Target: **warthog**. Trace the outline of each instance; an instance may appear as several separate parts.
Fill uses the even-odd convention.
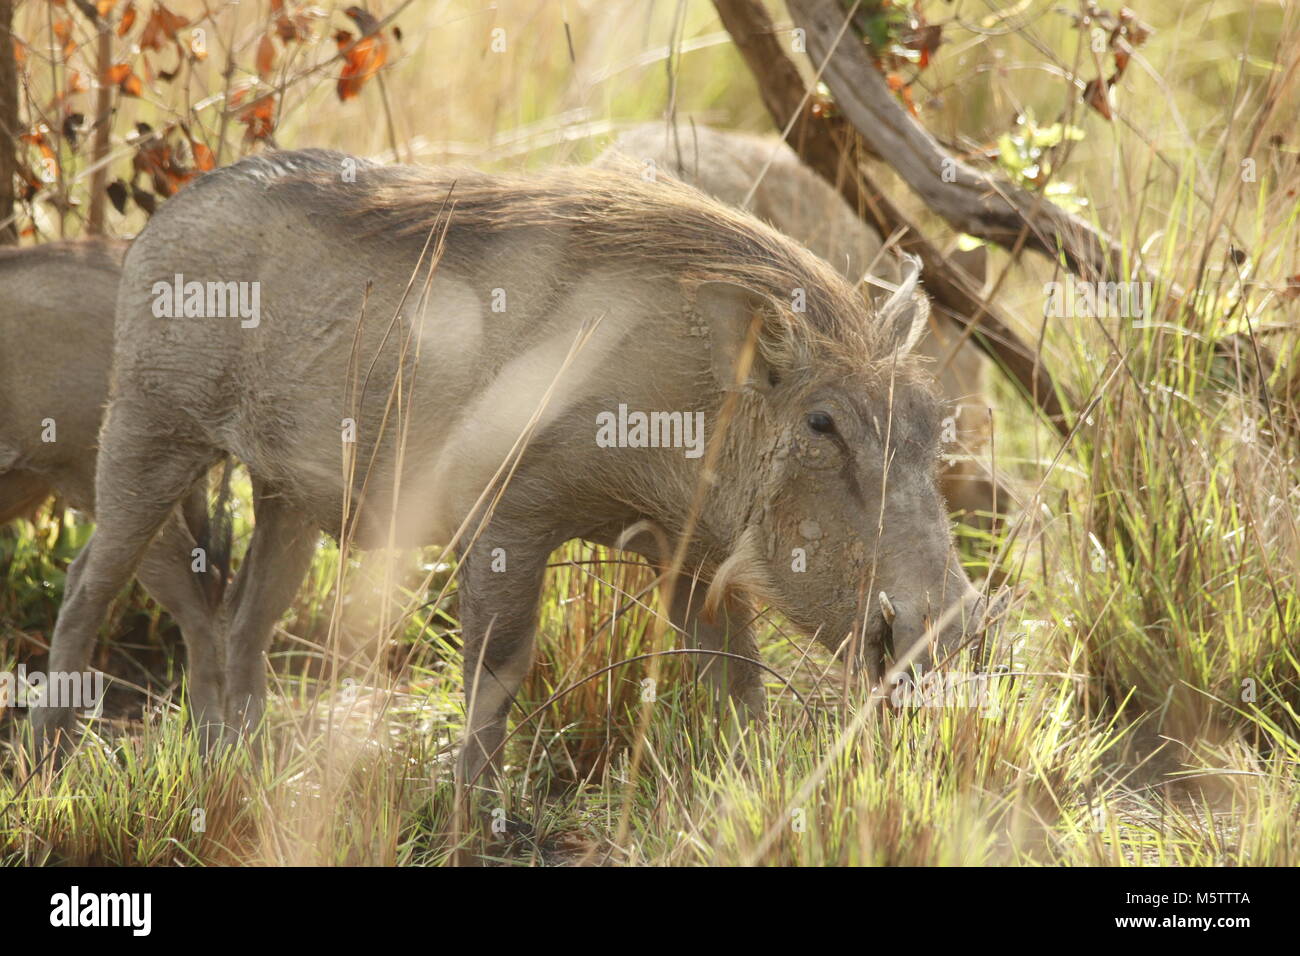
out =
[[[538,601],[549,554],[570,538],[627,546],[663,565],[682,541],[685,573],[707,583],[707,604],[725,612],[711,620],[687,585],[674,588],[672,619],[700,646],[755,660],[755,647],[735,604],[743,594],[765,601],[822,642],[871,662],[891,632],[895,648],[952,647],[980,625],[985,609],[955,555],[935,476],[940,419],[929,381],[909,354],[928,313],[913,269],[877,313],[832,267],[777,231],[678,182],[644,183],[616,171],[570,168],[523,176],[374,165],[342,154],[310,149],[247,159],[202,177],[159,210],[127,253],[117,307],[114,389],[101,437],[97,490],[100,523],[73,568],[53,641],[55,662],[70,669],[83,662],[109,603],[176,502],[218,458],[234,454],[253,477],[257,521],[250,552],[227,595],[226,718],[237,728],[256,724],[264,700],[266,641],[309,565],[318,527],[365,545],[452,543],[458,556],[467,725],[458,774],[467,783],[494,766],[511,702],[531,662]],[[648,440],[641,414],[688,415],[705,430],[705,454]],[[756,714],[764,708],[759,670],[729,658],[709,678]],[[207,289],[232,282],[260,304],[256,318],[207,315]],[[38,713],[46,739],[70,714]],[[616,442],[596,440],[617,415]]]
[[[97,438],[108,393],[113,339],[113,317],[125,241],[88,240],[0,250],[0,451],[0,524],[30,513],[56,490],[71,507],[95,514],[95,471]],[[169,511],[155,540],[141,560],[137,575],[149,594],[172,614],[185,636],[194,683],[191,701],[196,720],[219,726],[221,707],[216,691],[221,669],[212,635],[214,602],[219,584],[216,568],[209,566],[208,524],[203,489],[197,485],[182,501],[182,511]],[[204,547],[203,573],[194,572],[196,547]]]
[[[595,162],[601,166],[616,166],[632,159],[643,176],[672,175],[730,204],[741,207],[805,245],[856,284],[869,274],[895,286],[903,279],[899,256],[883,248],[882,238],[849,207],[838,192],[800,160],[796,153],[777,138],[682,124],[671,130],[662,122],[640,126],[621,134]],[[987,416],[983,399],[985,362],[973,344],[962,341],[955,326],[932,315],[926,333],[916,345],[917,354],[931,359],[941,397],[947,401],[955,419],[949,437],[956,439],[955,455],[944,461],[939,484],[950,509],[974,526],[988,527],[987,517],[1010,502],[975,457],[987,439]],[[968,257],[962,264],[983,276],[983,257]],[[868,284],[867,291],[878,299],[885,296]]]

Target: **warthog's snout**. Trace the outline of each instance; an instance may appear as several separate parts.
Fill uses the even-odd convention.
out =
[[[958,598],[934,614],[924,613],[917,619],[910,602],[896,601],[884,590],[879,591],[873,604],[874,612],[864,632],[864,654],[871,680],[876,683],[889,672],[915,671],[924,672],[946,665],[963,650],[975,646],[989,635],[1006,612],[1011,594],[1005,589],[988,596],[963,579],[964,588]]]

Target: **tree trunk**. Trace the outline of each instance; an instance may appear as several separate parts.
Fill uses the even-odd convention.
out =
[[[12,32],[14,0],[0,0],[0,244],[16,244],[18,240],[15,203],[15,182],[17,174],[17,155],[19,130],[18,109],[19,79]]]
[[[107,159],[110,149],[110,140],[112,125],[112,86],[107,80],[112,64],[112,28],[106,16],[97,19],[98,33],[97,59],[98,86],[94,123],[94,136],[92,150],[92,163],[93,171],[90,184],[90,202],[85,231],[91,235],[102,235],[105,231],[109,166]]]

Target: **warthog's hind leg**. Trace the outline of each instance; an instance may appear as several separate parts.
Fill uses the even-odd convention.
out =
[[[228,730],[235,734],[248,734],[259,726],[265,709],[266,691],[266,654],[274,626],[292,601],[313,559],[320,530],[304,515],[254,481],[255,526],[248,552],[225,597],[222,619],[226,625],[225,708]]]
[[[172,511],[142,559],[137,576],[149,594],[167,610],[182,630],[188,657],[187,677],[190,707],[194,726],[200,733],[205,752],[219,739],[222,720],[222,656],[217,644],[214,620],[216,610],[209,598],[209,573],[194,571],[196,543],[178,509]]]
[[[97,633],[116,594],[129,582],[156,532],[175,510],[175,506],[208,467],[211,457],[207,450],[182,443],[147,409],[120,400],[111,405],[101,434],[96,481],[97,525],[88,544],[69,568],[65,592],[53,637],[48,668],[52,675],[85,672]],[[59,731],[70,733],[74,717],[72,706],[44,706],[33,709],[32,722],[41,749],[53,742]]]

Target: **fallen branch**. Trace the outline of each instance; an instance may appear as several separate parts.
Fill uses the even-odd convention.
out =
[[[803,79],[777,39],[774,26],[761,0],[714,0],[721,19],[754,76],[767,109],[780,129],[790,126],[787,140],[805,162],[839,190],[849,204],[884,237],[900,235],[899,248],[921,258],[927,291],[943,313],[959,324],[1023,391],[1029,400],[1063,436],[1071,431],[1061,404],[1072,402],[1042,364],[1039,353],[1019,338],[999,309],[984,299],[970,275],[943,256],[873,183],[861,168],[856,154],[863,142],[858,131],[841,119],[815,115]]]
[[[929,207],[958,230],[1011,249],[1021,244],[1057,262],[1063,256],[1068,269],[1082,278],[1104,281],[1127,280],[1119,245],[1088,222],[999,175],[972,167],[953,156],[902,107],[854,31],[844,29],[846,13],[834,0],[789,0],[788,7],[796,23],[805,31],[809,57],[818,65],[825,64],[822,78],[834,94],[836,105],[850,122]]]

